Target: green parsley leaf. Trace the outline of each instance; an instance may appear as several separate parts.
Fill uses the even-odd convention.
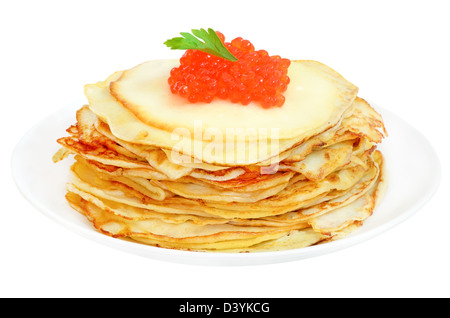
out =
[[[192,29],[192,34],[185,32],[179,32],[183,37],[175,37],[164,42],[165,45],[169,47],[173,50],[178,49],[182,50],[193,49],[199,50],[231,61],[237,61],[237,59],[224,45],[213,29],[208,28],[208,30],[202,29]],[[204,42],[200,41],[199,39],[203,40]]]

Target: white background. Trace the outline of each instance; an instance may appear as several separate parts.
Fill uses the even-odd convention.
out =
[[[448,1],[281,1],[117,1],[2,1],[0,7],[1,53],[0,64],[1,135],[0,220],[0,296],[5,297],[450,297],[450,270],[449,144],[450,86],[450,26]],[[179,56],[180,51],[170,51],[162,43],[182,31],[211,27],[224,33],[229,40],[239,35],[251,40],[257,48],[292,59],[314,59],[329,65],[360,88],[360,96],[389,109],[421,131],[434,146],[441,160],[443,174],[439,190],[428,204],[406,221],[381,235],[358,245],[330,254],[293,262],[258,266],[218,267],[176,264],[137,256],[96,243],[69,231],[40,213],[21,196],[12,179],[10,165],[12,151],[21,138],[36,122],[62,108],[84,101],[83,85],[101,80],[111,73],[151,59]],[[414,183],[414,170],[409,181]]]

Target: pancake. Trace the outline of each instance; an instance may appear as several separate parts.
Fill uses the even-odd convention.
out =
[[[224,219],[219,219],[182,214],[175,218],[149,210],[147,215],[143,211],[133,209],[125,214],[130,208],[117,205],[88,196],[82,197],[73,192],[69,192],[69,196],[74,197],[78,200],[78,209],[84,213],[90,218],[97,229],[114,237],[128,237],[147,244],[172,248],[205,251],[240,252],[278,250],[302,247],[317,243],[323,240],[335,239],[334,236],[339,235],[339,231],[344,230],[349,233],[358,228],[363,220],[367,219],[373,212],[377,198],[377,192],[380,188],[382,177],[381,173],[377,175],[377,181],[371,184],[369,190],[348,204],[340,205],[328,212],[301,222],[272,226],[252,223],[248,224],[231,222]]]
[[[298,61],[292,64],[291,82],[286,95],[293,95],[290,102],[278,109],[262,109],[256,105],[238,106],[220,101],[192,106],[172,95],[168,89],[159,89],[167,83],[160,73],[168,72],[175,62],[171,60],[159,60],[141,64],[129,71],[121,71],[113,74],[104,81],[85,86],[85,93],[89,102],[90,109],[103,121],[108,124],[113,134],[123,140],[133,143],[153,146],[179,153],[177,160],[184,163],[186,158],[195,158],[200,162],[221,165],[243,165],[254,164],[275,157],[280,153],[338,124],[350,109],[357,93],[358,89],[337,73],[320,63],[311,61]],[[130,96],[139,95],[138,101],[145,100],[152,84],[158,88],[157,100],[141,104],[136,101],[130,102],[125,99]],[[267,141],[267,147],[258,147],[259,138]],[[157,105],[166,104],[167,112],[161,112]],[[310,105],[307,111],[297,105]],[[183,118],[182,122],[176,122],[177,118]],[[302,124],[295,123],[301,118]],[[141,91],[132,88],[140,87]],[[269,142],[274,139],[274,143]]]
[[[72,184],[83,190],[103,198],[124,203],[128,205],[161,211],[165,211],[172,205],[177,206],[181,204],[186,209],[199,210],[216,216],[230,218],[240,218],[263,217],[287,212],[308,206],[309,202],[331,191],[339,191],[346,190],[358,183],[368,173],[372,174],[374,170],[368,170],[363,166],[350,166],[335,172],[324,179],[319,181],[311,181],[300,178],[300,180],[290,180],[283,190],[272,196],[261,200],[256,204],[252,202],[241,202],[237,204],[233,201],[201,199],[197,197],[189,198],[178,195],[167,196],[166,200],[159,202],[146,194],[138,187],[133,187],[131,182],[123,183],[120,179],[109,176],[92,165],[87,165],[82,161],[78,159],[71,168],[72,174]],[[160,183],[152,182],[165,190],[169,190]],[[191,196],[199,195],[192,192]],[[242,193],[235,193],[236,197]],[[368,161],[373,160],[368,157]]]
[[[276,128],[280,130],[279,139],[305,138],[335,124],[355,98],[357,93],[358,89],[333,70],[323,64],[313,61],[294,61],[289,68],[290,85],[285,93],[286,101],[282,108],[264,109],[253,103],[243,107],[237,104],[231,104],[224,100],[215,100],[208,104],[190,104],[185,100],[171,93],[167,83],[167,74],[180,63],[176,60],[158,60],[143,63],[122,73],[119,79],[110,82],[110,92],[119,102],[145,124],[170,133],[180,127],[186,128],[194,137],[195,122],[200,121],[204,123],[202,134],[209,128],[218,129],[224,136],[229,128],[242,129],[249,128],[249,122],[252,128]],[[178,116],[181,110],[184,116]]]
[[[382,117],[368,102],[358,96],[358,88],[329,67],[314,61],[293,61],[289,69],[290,85],[285,93],[286,101],[283,107],[264,109],[254,103],[244,106],[217,99],[210,103],[190,104],[180,97],[172,94],[167,84],[167,75],[178,62],[173,60],[148,61],[128,70],[116,72],[103,81],[84,86],[88,103],[77,110],[75,123],[67,128],[68,135],[57,140],[62,148],[52,157],[55,162],[74,156],[67,185],[66,200],[72,208],[86,216],[95,230],[115,238],[158,247],[193,251],[230,253],[275,251],[300,248],[343,238],[358,230],[374,212],[385,188],[385,161],[377,146],[387,135]]]

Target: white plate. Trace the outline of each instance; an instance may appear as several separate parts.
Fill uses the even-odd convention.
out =
[[[339,250],[367,240],[397,225],[418,211],[434,195],[440,180],[440,164],[435,151],[423,135],[404,121],[385,109],[374,106],[383,116],[389,135],[379,147],[385,156],[388,176],[388,187],[384,198],[373,214],[358,231],[343,239],[321,245],[286,251],[235,254],[227,253],[212,253],[181,251],[159,248],[113,238],[97,232],[84,217],[70,208],[65,200],[65,185],[69,179],[69,167],[72,161],[68,159],[56,164],[51,161],[52,156],[59,148],[55,139],[66,135],[65,129],[75,121],[75,108],[64,108],[40,122],[25,135],[16,147],[12,159],[12,172],[17,185],[22,194],[40,211],[60,224],[77,233],[95,241],[123,251],[161,260],[183,263],[207,265],[256,265],[290,261],[308,258]],[[414,180],[411,179],[411,171],[414,171]]]

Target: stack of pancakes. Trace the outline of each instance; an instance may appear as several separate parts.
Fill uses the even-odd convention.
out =
[[[245,252],[269,251],[299,248],[342,238],[360,227],[373,212],[382,194],[384,177],[383,156],[376,147],[386,135],[382,118],[367,102],[357,96],[358,88],[329,67],[314,61],[293,61],[289,69],[290,85],[285,93],[286,101],[282,108],[264,109],[257,104],[243,105],[217,100],[207,104],[192,104],[171,93],[167,83],[168,73],[178,63],[172,59],[144,62],[128,70],[116,72],[105,80],[85,87],[88,104],[77,111],[75,124],[67,129],[69,135],[57,140],[62,147],[54,156],[55,163],[73,154],[75,159],[71,169],[71,179],[67,186],[67,200],[73,208],[86,216],[97,230],[106,235],[160,247],[196,251]]]

